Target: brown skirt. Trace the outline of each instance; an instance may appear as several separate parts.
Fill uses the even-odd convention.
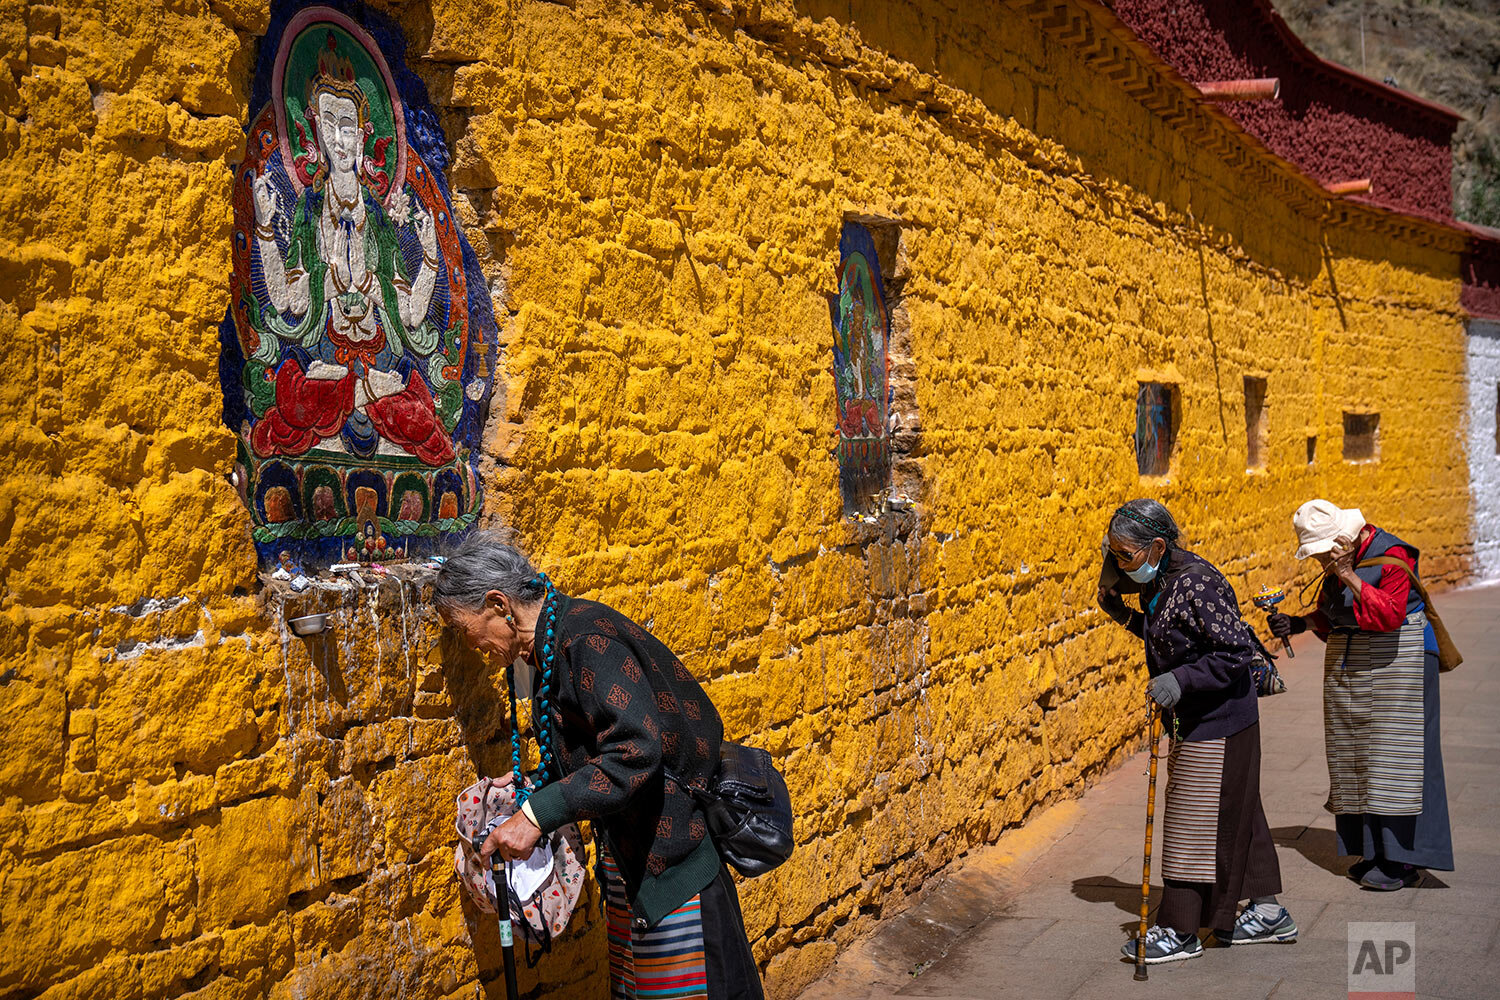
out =
[[[1157,923],[1183,934],[1196,934],[1202,926],[1227,931],[1233,927],[1239,901],[1273,895],[1281,891],[1279,864],[1258,791],[1261,759],[1258,722],[1226,739],[1220,788],[1213,881],[1186,881],[1167,877]]]

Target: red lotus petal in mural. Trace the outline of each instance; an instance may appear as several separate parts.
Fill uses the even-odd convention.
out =
[[[353,409],[355,381],[352,375],[337,379],[310,379],[295,363],[287,362],[276,373],[276,403],[254,427],[251,443],[258,455],[299,454],[308,450],[317,440],[337,433]]]
[[[274,408],[252,429],[251,445],[259,455],[296,455],[307,451],[317,439],[317,435],[306,429],[293,427],[286,422]]]
[[[430,465],[441,465],[452,461],[455,455],[451,442],[437,418],[432,396],[422,379],[413,374],[402,392],[371,401],[365,411],[380,434]]]
[[[846,437],[880,436],[881,431],[879,409],[874,401],[866,399],[857,399],[846,402],[843,416],[839,424],[840,431]]]

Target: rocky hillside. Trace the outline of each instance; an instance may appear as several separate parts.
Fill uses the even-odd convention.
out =
[[[1458,218],[1500,228],[1500,0],[1272,0],[1289,25],[1317,54],[1459,111],[1468,119],[1459,125],[1454,142],[1454,210]]]

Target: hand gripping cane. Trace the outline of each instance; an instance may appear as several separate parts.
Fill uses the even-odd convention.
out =
[[[1145,957],[1145,948],[1148,919],[1152,846],[1154,827],[1154,813],[1158,759],[1158,747],[1162,726],[1160,710],[1155,703],[1148,698],[1148,707],[1150,722],[1150,754],[1144,847],[1139,930],[1137,940],[1134,980],[1143,981],[1148,979]]]
[[[1263,585],[1259,592],[1252,599],[1255,606],[1270,615],[1276,607],[1286,596],[1282,587],[1268,587]],[[1288,637],[1282,637],[1282,643],[1284,651],[1290,658],[1296,658]]]

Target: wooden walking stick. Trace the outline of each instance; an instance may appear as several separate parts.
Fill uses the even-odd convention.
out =
[[[1158,761],[1158,747],[1162,726],[1160,710],[1154,701],[1148,699],[1150,742],[1150,757],[1148,775],[1148,797],[1146,807],[1146,821],[1144,842],[1139,931],[1137,941],[1135,969],[1133,977],[1135,981],[1144,981],[1148,979],[1145,957],[1146,934],[1148,926],[1149,898],[1156,784]]]

